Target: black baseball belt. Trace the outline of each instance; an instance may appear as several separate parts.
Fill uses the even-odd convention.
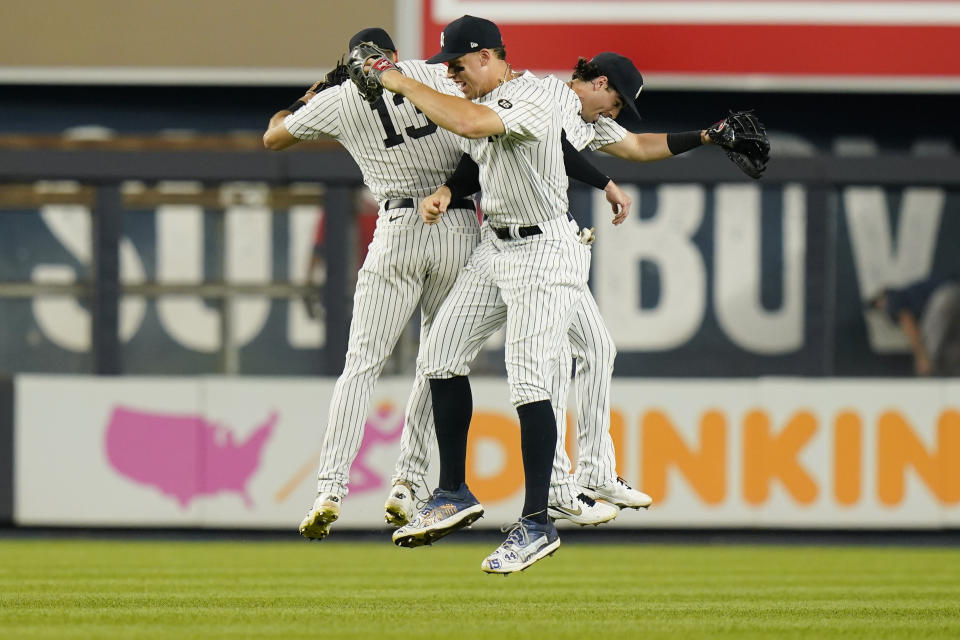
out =
[[[541,228],[537,225],[513,227],[491,227],[492,230],[499,239],[503,240],[514,239],[518,239],[542,234]]]
[[[537,225],[529,225],[531,226],[509,227],[501,227],[491,226],[490,228],[500,240],[518,239],[543,234],[542,229]],[[569,212],[566,213],[569,220],[574,220],[573,215]]]
[[[416,204],[413,198],[394,198],[385,201],[383,207],[385,211],[403,208],[416,208]],[[476,210],[475,201],[469,198],[452,199],[448,206],[448,209],[463,209]]]

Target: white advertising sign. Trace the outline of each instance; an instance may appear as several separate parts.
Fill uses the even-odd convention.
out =
[[[774,378],[755,380],[614,380],[611,428],[620,475],[655,498],[650,511],[623,511],[609,526],[632,528],[667,527],[935,528],[960,526],[960,382],[907,380],[819,380]],[[333,380],[296,378],[100,378],[21,375],[16,382],[15,521],[22,525],[180,526],[294,529],[314,497],[316,472]],[[474,407],[466,480],[487,510],[477,526],[496,527],[516,519],[523,500],[523,475],[519,447],[519,427],[503,378],[473,379]],[[410,380],[387,377],[378,383],[338,528],[383,528],[383,503],[390,486]],[[570,419],[568,446],[574,447],[575,420]]]

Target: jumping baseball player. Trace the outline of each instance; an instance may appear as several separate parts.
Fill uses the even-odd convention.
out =
[[[427,62],[448,62],[448,73],[468,100],[444,95],[405,75],[375,49],[353,50],[350,65],[359,86],[382,87],[407,98],[435,123],[464,137],[463,147],[477,163],[490,232],[473,253],[439,312],[434,326],[421,350],[421,367],[430,381],[440,459],[440,485],[414,520],[394,533],[394,541],[401,546],[418,546],[430,543],[477,520],[484,510],[464,482],[467,434],[472,408],[467,367],[487,338],[506,322],[506,362],[512,398],[520,418],[525,480],[525,501],[522,514],[502,545],[482,562],[483,571],[505,574],[522,569],[555,551],[561,541],[547,513],[547,497],[557,434],[550,390],[552,372],[559,365],[573,308],[584,292],[590,253],[569,224],[561,138],[562,127],[556,106],[537,81],[515,74],[506,60],[498,27],[486,20],[465,15],[444,28],[440,52]],[[431,225],[441,222],[444,215],[425,219]]]
[[[632,161],[643,162],[662,160],[706,144],[719,143],[744,172],[756,179],[766,166],[769,148],[762,125],[752,115],[738,113],[708,129],[678,133],[636,133],[641,124],[638,103],[643,84],[643,77],[629,58],[606,51],[589,60],[579,58],[570,81],[564,82],[552,76],[542,79],[543,85],[560,106],[567,138],[576,149],[590,148]],[[621,508],[646,508],[653,502],[649,495],[631,488],[616,472],[615,450],[609,434],[610,418],[610,391],[616,348],[589,290],[576,308],[569,335],[576,366],[578,464],[574,477],[565,471],[571,467],[563,445],[565,430],[561,428],[551,484],[550,513],[554,518],[566,517],[578,523],[578,504],[573,505],[574,515],[568,515],[572,498],[581,491],[594,499],[609,502]],[[560,369],[554,397],[566,399],[568,368]],[[563,402],[556,406],[558,424],[565,420]],[[741,125],[736,122],[739,117],[749,121]]]
[[[318,496],[300,526],[302,536],[321,540],[338,517],[351,467],[360,445],[373,386],[417,304],[421,305],[421,344],[433,321],[433,316],[477,240],[477,225],[473,199],[458,199],[451,208],[455,213],[445,224],[433,230],[425,228],[414,211],[418,196],[434,188],[462,153],[455,136],[435,126],[399,95],[368,102],[346,82],[346,67],[340,66],[289,108],[274,115],[263,138],[267,148],[284,149],[303,139],[314,139],[326,134],[339,140],[359,164],[367,184],[381,205],[377,229],[358,279],[345,368],[334,389],[318,474]],[[414,510],[416,487],[425,485],[426,462],[434,428],[427,380],[417,374],[407,407],[401,441],[401,460],[385,505],[386,521],[398,526],[406,522]],[[443,66],[405,60],[401,68],[444,92],[458,93],[456,86],[443,76]],[[396,55],[390,36],[380,28],[367,28],[354,35],[349,45],[373,41]]]
[[[371,104],[347,81],[346,68],[340,66],[341,74],[322,88],[317,85],[289,109],[278,112],[271,119],[264,137],[265,147],[277,150],[324,135],[338,139],[359,165],[366,184],[381,205],[376,230],[358,278],[344,369],[334,388],[318,471],[318,496],[300,525],[300,534],[311,539],[323,539],[339,515],[341,503],[346,493],[350,467],[358,453],[375,383],[418,303],[421,307],[421,345],[430,331],[438,308],[477,243],[480,229],[473,199],[458,199],[440,225],[424,225],[416,209],[420,198],[436,189],[455,167],[462,154],[457,137],[434,124],[400,94],[385,94]],[[413,434],[430,433],[433,419],[427,381],[418,370],[404,419]],[[419,60],[397,63],[402,72],[434,88],[451,92],[457,91],[440,65],[428,65]],[[351,48],[362,42],[375,42],[397,62],[396,46],[382,28],[360,30],[350,41]],[[421,477],[396,480],[387,504],[387,512],[394,501],[411,502],[415,484],[425,482]],[[405,427],[404,445],[426,457],[426,443],[411,444]]]
[[[576,497],[581,493],[623,508],[647,508],[653,501],[648,495],[631,487],[617,475],[615,451],[609,432],[610,420],[610,392],[616,347],[591,293],[587,291],[575,311],[569,334],[570,343],[576,363],[575,381],[577,412],[578,463],[574,476],[566,471],[571,467],[564,447],[565,429],[560,430],[551,488],[549,514],[556,518],[566,517],[579,524],[596,523],[583,520]],[[665,134],[631,134],[611,118],[621,117],[621,121],[636,126],[640,120],[635,103],[642,89],[642,77],[630,60],[613,53],[603,53],[588,61],[580,59],[571,81],[564,82],[550,75],[541,81],[560,106],[567,138],[575,148],[599,149],[615,155],[617,151],[633,160],[656,160],[672,156]],[[566,399],[566,371],[566,366],[558,371],[561,377],[557,382],[555,397]],[[555,405],[558,423],[562,424],[565,417],[565,402]]]

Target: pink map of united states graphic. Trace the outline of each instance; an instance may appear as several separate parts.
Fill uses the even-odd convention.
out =
[[[198,497],[230,492],[239,494],[249,508],[255,506],[247,490],[248,482],[260,465],[264,449],[278,421],[278,414],[272,413],[242,442],[237,442],[234,430],[206,419],[202,415],[155,412],[116,405],[110,416],[105,433],[105,447],[108,462],[118,474],[138,484],[154,488],[177,501],[183,509]],[[350,480],[351,491],[357,494],[384,488],[389,475],[381,472],[368,458],[376,448],[396,442],[400,436],[404,422],[402,413],[388,402],[377,407],[367,421],[360,449],[351,469]],[[317,452],[275,495],[276,502],[282,502],[315,471],[320,456]]]
[[[201,416],[151,412],[117,406],[111,414],[105,437],[107,460],[118,473],[137,483],[151,486],[172,497],[185,509],[198,496],[230,492],[238,493],[249,508],[253,503],[247,491],[247,483],[259,466],[264,447],[272,434],[277,421],[277,414],[273,413],[243,442],[237,443],[233,431]]]

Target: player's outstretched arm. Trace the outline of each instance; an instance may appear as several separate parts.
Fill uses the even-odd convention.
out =
[[[623,140],[600,148],[601,151],[620,158],[636,162],[648,162],[657,161],[672,157],[683,152],[678,149],[671,149],[668,139],[668,134],[662,133],[629,133]],[[700,130],[700,144],[709,144],[711,141],[705,130]]]

